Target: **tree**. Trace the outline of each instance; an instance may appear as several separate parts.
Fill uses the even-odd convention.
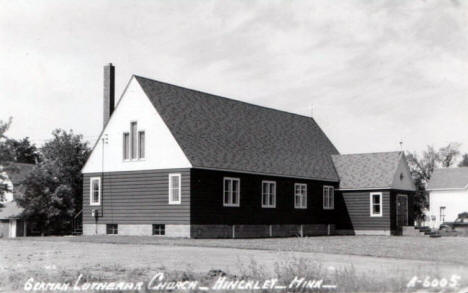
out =
[[[460,154],[459,147],[460,149],[461,144],[452,142],[453,143],[451,143],[445,147],[440,148],[438,154],[439,158],[438,159],[442,167],[447,168],[452,166],[453,165]]]
[[[8,138],[0,145],[0,152],[4,153],[5,155],[9,157],[9,161],[21,163],[26,163],[35,164],[39,159],[39,154],[37,149],[35,145],[31,143],[28,137],[19,140]]]
[[[424,210],[428,208],[429,205],[428,200],[428,195],[425,187],[431,176],[434,169],[436,165],[438,156],[436,152],[432,146],[428,146],[426,151],[423,151],[421,156],[414,152],[406,155],[411,174],[416,187],[416,190],[414,198],[413,208],[416,221],[424,221]]]
[[[10,161],[9,152],[6,152],[2,146],[7,138],[5,134],[11,124],[12,119],[11,118],[6,122],[2,122],[4,121],[0,120],[0,183],[2,183],[6,178],[5,173],[3,172],[9,171],[15,169],[13,168],[15,167],[11,166]],[[3,187],[5,185],[1,184],[0,193],[0,202],[3,201],[4,199],[4,195],[7,190],[7,189]],[[0,207],[2,207],[1,203],[0,203]]]
[[[424,220],[424,210],[429,207],[427,190],[425,188],[430,179],[435,168],[444,167],[444,168],[451,167],[455,162],[460,153],[459,148],[461,144],[452,142],[446,146],[441,148],[437,151],[431,146],[427,146],[427,149],[420,155],[414,152],[406,154],[407,159],[411,174],[415,183],[417,190],[414,199],[414,211],[416,220]]]
[[[465,153],[462,157],[462,159],[458,165],[458,167],[468,167],[468,153]]]
[[[76,135],[70,130],[69,132],[58,129],[52,133],[53,139],[45,144],[40,150],[41,156],[41,161],[27,177],[24,184],[25,188],[24,197],[16,201],[25,209],[23,215],[28,219],[35,222],[42,231],[43,234],[65,234],[71,231],[72,221],[74,215],[82,209],[82,184],[81,169],[86,161],[90,153],[90,149],[87,142],[83,142],[83,135]]]

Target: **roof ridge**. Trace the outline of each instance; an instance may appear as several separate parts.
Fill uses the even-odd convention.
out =
[[[196,92],[203,94],[212,96],[217,98],[230,100],[236,102],[242,103],[272,111],[277,111],[292,115],[298,116],[311,119],[317,124],[314,118],[312,117],[301,114],[291,112],[267,106],[264,106],[257,104],[236,99],[223,96],[203,91],[174,84],[141,76],[134,74],[133,76],[137,78],[141,78],[167,85],[172,86],[191,91]]]
[[[381,154],[398,153],[403,153],[403,151],[384,151],[380,152],[375,152],[359,153],[355,153],[339,154],[335,154],[331,156],[343,156],[360,155],[364,155],[377,154]]]

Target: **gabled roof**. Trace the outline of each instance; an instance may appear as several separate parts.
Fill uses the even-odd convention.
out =
[[[434,190],[441,189],[439,190],[448,189],[464,189],[468,187],[468,167],[463,167],[461,168],[446,168],[434,169],[430,180],[427,187],[427,190]]]
[[[18,205],[15,200],[10,202],[2,203],[0,207],[0,219],[4,219],[19,218],[24,209],[18,206]]]
[[[367,153],[359,154],[332,155],[332,157],[337,171],[340,178],[340,189],[385,189],[392,188],[395,176],[403,152],[396,152]]]
[[[170,130],[193,167],[248,172],[334,181],[338,181],[338,177],[333,165],[330,154],[338,154],[337,150],[317,124],[312,118],[221,97],[149,79],[135,76],[144,91]]]

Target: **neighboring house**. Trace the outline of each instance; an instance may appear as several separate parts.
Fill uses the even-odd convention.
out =
[[[4,201],[0,202],[0,237],[6,237],[13,238],[27,235],[27,223],[21,217],[24,208],[19,207],[15,199],[22,196],[24,190],[23,181],[27,175],[31,171],[34,166],[33,164],[17,163],[12,163],[13,170],[7,172],[3,172],[5,179],[0,183],[6,191],[4,194]]]
[[[445,168],[435,169],[427,186],[427,191],[429,191],[429,210],[427,214],[429,222],[432,227],[437,228],[444,222],[453,222],[461,212],[468,212],[468,167],[463,167],[461,168]]]
[[[338,226],[343,230],[336,230],[341,234],[380,234],[385,235],[401,233],[403,226],[414,226],[413,196],[416,189],[410,173],[406,159],[403,152],[386,152],[380,153],[337,155],[332,156],[337,171],[340,179],[339,189],[342,195],[345,209],[341,213],[341,222]]]
[[[198,238],[217,237],[263,237],[334,234],[335,230],[350,233],[365,230],[379,234],[389,234],[394,227],[389,197],[399,188],[408,196],[407,207],[411,204],[411,191],[414,186],[396,181],[374,186],[376,192],[382,192],[380,207],[382,217],[359,218],[354,216],[355,211],[347,211],[353,195],[346,189],[344,201],[340,190],[340,168],[336,169],[334,160],[346,160],[347,156],[340,156],[336,148],[312,118],[229,99],[133,75],[114,110],[114,66],[108,65],[104,72],[104,125],[103,130],[82,172],[84,176],[83,201],[83,234],[161,235]],[[405,159],[398,154],[390,163],[395,169],[387,168],[387,162],[382,162],[387,177],[403,176],[401,182],[410,180]],[[360,211],[367,216],[377,204],[368,193],[367,207]],[[366,186],[352,185],[350,189],[369,192]],[[412,214],[408,213],[403,224],[412,225]],[[358,199],[362,205],[366,206],[366,199]],[[372,168],[380,168],[378,161]],[[370,155],[378,160],[380,156]]]

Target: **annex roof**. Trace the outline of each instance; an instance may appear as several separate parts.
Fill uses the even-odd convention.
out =
[[[313,118],[255,105],[161,82],[138,76],[134,76],[170,130],[194,168],[201,168],[248,172],[333,181],[338,181],[338,176],[333,165],[331,154],[338,154],[337,150],[318,125]]]
[[[392,187],[397,169],[403,152],[395,151],[397,152],[364,153],[360,154],[355,154],[333,155],[332,157],[337,171],[340,178],[340,189],[386,189]]]

